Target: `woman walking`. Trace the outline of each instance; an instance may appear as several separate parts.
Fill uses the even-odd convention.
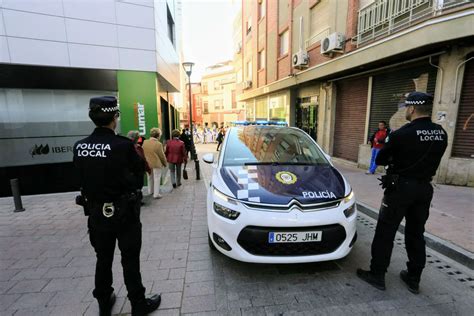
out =
[[[151,169],[148,164],[146,160],[144,152],[142,146],[138,143],[141,137],[138,131],[129,131],[127,135],[128,138],[131,139],[134,144],[137,153],[142,160],[142,164],[139,171],[135,174],[137,189],[137,193],[143,206],[143,198],[142,189],[144,185],[144,176],[145,172],[150,175]]]
[[[181,185],[181,166],[183,162],[187,161],[187,156],[184,142],[180,140],[180,131],[176,129],[172,131],[172,139],[167,142],[165,153],[168,164],[169,162],[169,166],[171,177],[171,181],[174,188]]]
[[[144,141],[143,148],[147,162],[152,170],[148,176],[148,181],[149,195],[153,194],[153,198],[158,199],[162,197],[160,194],[160,186],[161,180],[162,168],[167,166],[167,162],[164,153],[162,143],[158,140],[161,136],[161,130],[158,128],[152,128],[150,131],[150,138]]]

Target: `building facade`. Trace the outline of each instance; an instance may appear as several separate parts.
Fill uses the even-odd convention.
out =
[[[0,145],[0,196],[10,196],[9,179],[19,177],[22,194],[33,194],[77,190],[77,180],[72,164],[72,147],[75,142],[91,133],[94,127],[88,117],[88,102],[91,96],[114,95],[118,97],[121,113],[119,133],[125,135],[130,130],[137,130],[147,138],[151,127],[162,127],[166,139],[179,120],[174,105],[175,97],[180,87],[180,4],[179,0],[146,1],[118,0],[87,1],[73,0],[25,1],[1,0],[0,5]]]
[[[246,102],[247,118],[282,119],[306,131],[332,156],[364,168],[369,164],[370,148],[366,141],[381,120],[388,121],[394,130],[406,123],[398,105],[407,93],[415,90],[432,93],[435,97],[432,118],[448,131],[449,145],[435,180],[440,183],[474,186],[474,104],[472,91],[474,60],[474,4],[467,0],[418,0],[410,1],[388,0],[306,0],[252,1],[242,0],[242,66],[244,70],[244,90],[237,100]]]
[[[227,126],[236,121],[245,119],[245,111],[243,103],[238,104],[236,98],[236,74],[234,70],[232,61],[228,61],[208,67],[201,80],[200,86],[201,90],[198,97],[200,101],[200,106],[202,110],[202,121],[201,123],[203,127],[221,126],[222,125]]]

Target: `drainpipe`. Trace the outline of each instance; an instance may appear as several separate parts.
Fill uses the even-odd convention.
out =
[[[442,68],[432,63],[432,56],[430,56],[429,59],[429,64],[434,67],[438,69],[439,69],[440,73],[440,84],[439,95],[439,99],[438,104],[441,104],[442,93],[443,89],[443,74],[444,76],[443,70]]]
[[[453,103],[456,103],[457,97],[457,93],[459,78],[458,79],[459,74],[459,70],[461,66],[462,66],[469,61],[474,59],[474,56],[460,63],[457,67],[456,71],[454,95],[453,99]]]

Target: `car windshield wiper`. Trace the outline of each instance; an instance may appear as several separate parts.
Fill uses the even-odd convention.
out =
[[[281,165],[306,165],[310,166],[319,165],[325,165],[325,163],[309,162],[249,162],[244,164],[245,165],[276,165],[274,166]]]

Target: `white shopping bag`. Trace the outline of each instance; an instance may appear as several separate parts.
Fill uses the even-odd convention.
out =
[[[162,193],[169,193],[173,190],[171,182],[169,169],[168,166],[162,168],[161,179],[160,184],[161,182],[160,191]]]

